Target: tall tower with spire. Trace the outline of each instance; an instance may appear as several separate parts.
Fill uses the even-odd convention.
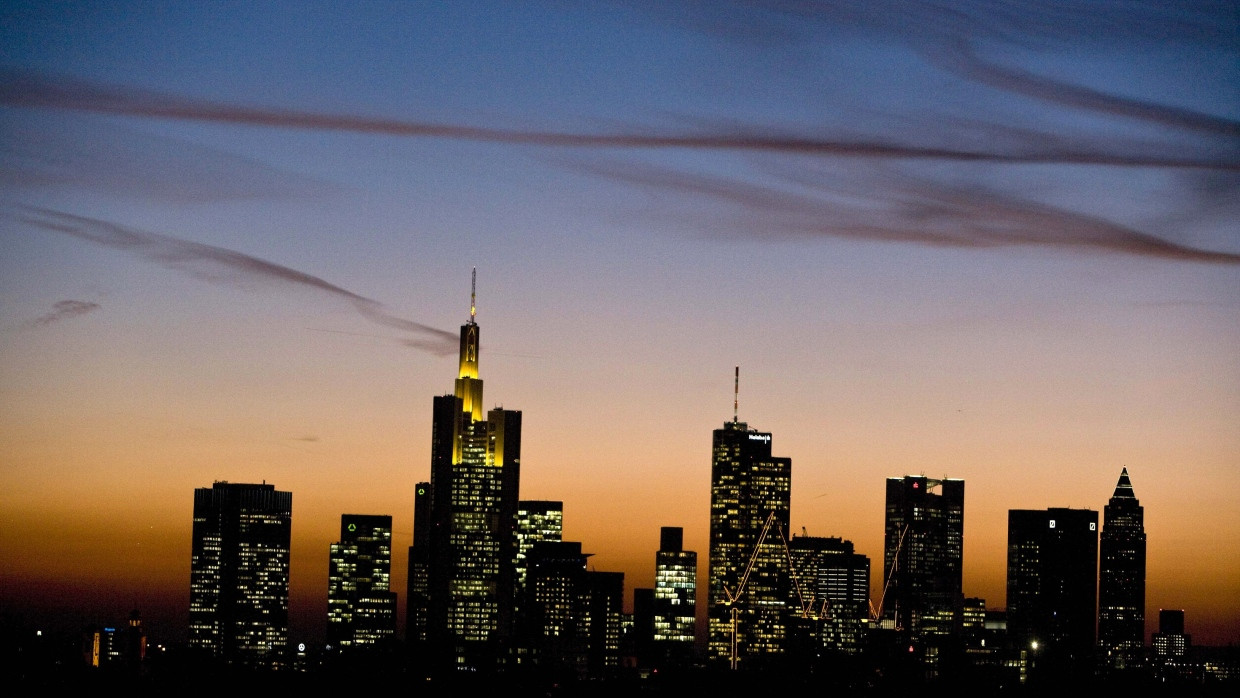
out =
[[[1107,672],[1139,668],[1143,665],[1145,628],[1146,538],[1143,522],[1143,508],[1135,496],[1126,466],[1122,471],[1113,494],[1103,512],[1103,523],[1099,542],[1098,654]]]
[[[790,512],[791,458],[772,456],[772,434],[751,429],[738,419],[739,366],[734,379],[734,419],[713,431],[709,536],[708,653],[710,659],[733,669],[769,664],[785,652],[788,634],[784,612],[791,580],[784,564],[785,552],[780,538],[788,531]]]
[[[426,623],[424,634],[413,642],[415,663],[431,673],[460,672],[488,674],[502,669],[513,630],[514,568],[520,468],[521,412],[494,407],[483,416],[483,382],[479,375],[479,328],[476,318],[476,269],[472,277],[469,320],[461,327],[459,366],[453,394],[436,396],[433,402],[430,479],[421,506],[429,506],[429,517],[415,512],[415,546],[425,545],[429,550],[415,552],[426,567],[424,588],[409,596],[410,603],[416,599]]]

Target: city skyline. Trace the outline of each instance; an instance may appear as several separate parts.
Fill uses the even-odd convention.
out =
[[[1228,495],[1240,486],[1240,100],[1235,9],[1213,2],[1112,6],[1067,2],[991,15],[982,3],[750,4],[608,3],[589,10],[563,3],[199,3],[13,4],[0,8],[0,494],[3,609],[84,624],[122,620],[138,608],[153,639],[186,632],[193,491],[217,481],[271,484],[294,495],[291,561],[292,639],[317,640],[326,626],[328,552],[343,514],[392,516],[392,579],[403,629],[407,548],[412,542],[414,486],[429,480],[432,397],[451,392],[459,326],[469,318],[469,271],[475,267],[487,409],[505,407],[523,412],[520,500],[563,501],[563,540],[580,542],[595,570],[625,572],[626,605],[635,587],[652,587],[661,528],[679,527],[705,581],[712,433],[735,417],[772,436],[773,452],[792,461],[790,531],[847,539],[871,561],[871,594],[882,593],[883,482],[908,475],[965,480],[963,593],[1003,608],[1008,510],[1103,509],[1124,467],[1144,510],[1147,541],[1146,642],[1163,608],[1182,609],[1194,644],[1240,643],[1240,514]]]

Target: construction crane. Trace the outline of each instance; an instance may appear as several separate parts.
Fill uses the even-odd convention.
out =
[[[782,525],[776,521],[776,511],[772,510],[763,525],[750,557],[734,591],[728,589],[726,584],[721,585],[724,593],[724,603],[730,607],[731,638],[730,659],[730,669],[735,670],[738,664],[738,640],[739,610],[736,605],[741,599],[746,589],[748,581],[763,544],[773,524],[778,531],[789,569],[789,574],[797,594],[801,618],[817,617],[813,612],[813,599],[806,601],[796,574],[796,570]],[[827,601],[823,601],[823,612],[826,613]]]
[[[870,609],[870,619],[875,622],[880,621],[885,601],[885,597],[898,567],[899,557],[905,539],[910,527],[907,523],[901,530],[897,543],[891,566],[886,577],[883,591],[878,608],[875,610],[872,600],[869,605]]]

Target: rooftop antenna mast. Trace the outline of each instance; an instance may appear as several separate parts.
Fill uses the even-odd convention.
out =
[[[734,387],[734,423],[738,423],[738,403],[739,381],[739,366],[735,366]]]
[[[471,299],[470,318],[470,322],[473,323],[476,315],[476,307],[475,303],[476,297],[476,267],[472,268],[471,283]]]

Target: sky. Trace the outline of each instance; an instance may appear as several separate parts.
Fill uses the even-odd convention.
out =
[[[681,527],[706,576],[712,430],[735,418],[772,435],[773,454],[792,459],[791,534],[842,537],[870,559],[875,606],[881,597],[884,480],[911,474],[965,480],[963,593],[1004,608],[1008,510],[1070,507],[1103,511],[1124,467],[1143,508],[1148,541],[1146,633],[1156,631],[1159,608],[1182,609],[1194,644],[1240,643],[1240,214],[1240,12],[1234,2],[824,2],[8,2],[0,6],[0,612],[36,625],[116,623],[137,608],[156,642],[186,637],[193,490],[220,481],[269,483],[292,493],[291,640],[322,641],[329,551],[343,513],[393,516],[393,583],[402,607],[416,482],[428,480],[432,397],[453,392],[458,330],[468,319],[474,269],[485,405],[523,411],[520,498],[563,501],[565,540],[580,541],[593,569],[624,572],[627,590],[651,586],[661,526]]]

